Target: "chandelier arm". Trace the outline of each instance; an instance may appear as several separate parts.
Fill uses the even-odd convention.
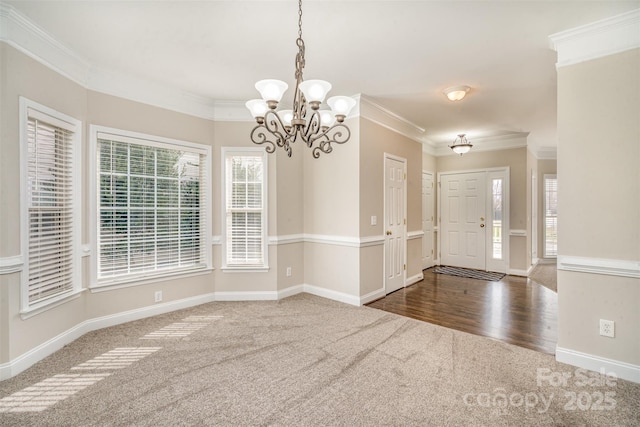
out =
[[[349,140],[350,136],[350,129],[345,125],[341,123],[333,126],[325,130],[310,141],[311,145],[318,140],[319,144],[312,151],[313,158],[319,158],[321,152],[327,154],[331,153],[333,149],[331,145],[332,143],[343,144]]]
[[[292,157],[292,151],[290,142],[295,140],[296,130],[293,126],[288,130],[281,120],[277,113],[271,109],[265,113],[264,122],[258,125],[252,130],[251,135],[252,142],[256,144],[268,144],[265,148],[268,154],[275,152],[276,146],[283,148],[287,153],[288,157]],[[268,136],[264,131],[268,132]]]
[[[266,144],[265,149],[267,153],[274,153],[276,148],[276,144],[272,141],[268,140],[266,135],[262,130],[267,128],[264,125],[260,124],[253,128],[250,135],[252,142],[259,145]]]
[[[309,148],[311,148],[313,144],[314,140],[321,136],[321,118],[320,114],[318,110],[314,110],[312,114],[307,123],[307,126],[302,134],[302,138]]]

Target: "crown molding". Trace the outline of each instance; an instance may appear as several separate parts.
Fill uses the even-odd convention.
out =
[[[206,119],[214,120],[216,115],[215,103],[213,99],[172,88],[162,84],[100,69],[92,68],[90,72],[86,88],[95,91],[182,113]]]
[[[354,114],[365,118],[379,125],[402,135],[425,145],[431,143],[425,139],[426,130],[376,103],[369,97],[363,94],[359,94],[352,97],[357,100],[357,110]]]
[[[217,102],[210,98],[171,88],[165,85],[120,74],[98,68],[55,39],[28,18],[16,10],[13,6],[0,2],[0,41],[4,42],[56,72],[87,89],[202,118],[216,120],[226,120],[231,114],[224,107],[228,102]],[[249,120],[251,116],[247,113],[243,119]],[[240,116],[236,111],[235,116]]]
[[[556,64],[557,68],[579,63],[640,47],[640,9],[635,10],[589,24],[553,34],[549,36],[551,48],[556,51],[558,59]]]
[[[91,65],[70,49],[59,42],[10,5],[0,2],[0,39],[23,53],[80,85],[86,88]]]

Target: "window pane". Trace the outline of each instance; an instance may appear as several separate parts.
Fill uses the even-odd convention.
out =
[[[226,248],[226,265],[251,266],[261,266],[265,264],[264,249],[265,231],[263,227],[264,192],[264,154],[254,155],[243,153],[234,153],[228,152],[225,159],[227,169],[226,176],[227,181],[226,186],[227,193],[225,198],[227,205],[226,227],[227,231]]]
[[[74,289],[74,225],[77,221],[74,210],[73,163],[73,140],[74,132],[50,124],[42,120],[31,117],[31,114],[40,115],[29,108],[27,114],[26,144],[27,152],[26,164],[27,178],[26,182],[28,214],[26,280],[27,292],[29,305],[41,302],[48,298],[60,295]]]
[[[105,279],[118,276],[175,268],[198,267],[204,253],[201,222],[202,174],[200,167],[203,155],[178,149],[161,148],[128,142],[115,142],[99,140],[101,157],[100,188],[100,213],[98,279]],[[127,164],[127,170],[117,166]],[[110,160],[105,156],[116,156]],[[106,165],[117,165],[107,169]],[[104,148],[103,144],[111,148]]]
[[[557,178],[554,176],[544,176],[545,199],[545,212],[544,221],[545,232],[544,239],[545,237],[544,256],[547,257],[557,257]]]
[[[503,224],[503,178],[492,179],[492,257],[495,259],[502,259],[503,255],[503,238],[502,234]]]

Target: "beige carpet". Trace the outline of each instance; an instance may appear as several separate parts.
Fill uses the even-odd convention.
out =
[[[421,426],[518,425],[640,425],[640,385],[619,380],[581,385],[587,373],[555,362],[552,356],[364,307],[354,307],[308,295],[299,295],[275,302],[212,303],[89,333],[23,373],[0,384],[0,426],[151,426],[198,425],[363,426],[386,425]]]
[[[530,274],[529,279],[533,280],[542,285],[555,292],[557,292],[557,263],[551,263],[545,264],[539,263],[534,268]]]

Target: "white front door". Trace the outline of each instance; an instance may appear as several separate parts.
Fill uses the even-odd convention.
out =
[[[385,235],[385,290],[387,294],[395,291],[403,287],[405,282],[406,210],[406,160],[386,154],[384,163],[385,171],[385,193],[384,197],[385,211],[384,217]]]
[[[433,174],[429,172],[423,171],[422,176],[422,228],[423,232],[422,259],[422,269],[428,268],[434,265],[434,234],[434,185]]]
[[[485,256],[486,246],[486,211],[485,207],[486,195],[485,172],[471,172],[469,173],[447,174],[441,176],[441,244],[442,244],[440,264],[483,270],[487,269]]]

